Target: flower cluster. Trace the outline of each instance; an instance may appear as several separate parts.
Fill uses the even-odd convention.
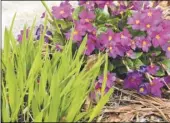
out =
[[[166,52],[166,55],[169,59],[170,57],[170,42],[169,44],[170,36],[170,21],[168,20],[164,20],[162,17],[162,11],[159,9],[152,8],[148,8],[134,13],[133,16],[128,19],[128,24],[132,26],[132,29],[137,30],[146,31],[147,33],[147,37],[136,37],[137,42],[142,43],[138,45],[140,47],[145,51],[147,52],[151,46],[155,47],[155,48],[159,47],[163,48],[161,49]]]
[[[83,38],[86,34],[88,34],[87,47],[86,45],[87,49],[85,52],[87,55],[90,55],[97,46],[96,43],[97,38],[96,35],[96,29],[91,22],[95,19],[95,15],[94,12],[87,10],[83,10],[79,15],[79,20],[75,21],[74,20],[75,26],[75,28],[73,34],[73,41],[74,41],[79,44],[80,44]],[[69,32],[66,33],[67,40],[68,39],[69,39],[71,34],[70,30]]]
[[[156,48],[160,47],[165,53],[168,58],[170,58],[170,21],[162,19],[162,11],[159,9],[150,7],[148,1],[129,1],[131,2],[123,1],[118,1],[117,4],[112,1],[87,1],[81,0],[83,1],[79,1],[79,5],[83,8],[78,15],[78,20],[72,20],[74,26],[73,39],[76,44],[80,45],[85,35],[87,35],[87,44],[85,54],[90,55],[96,50],[103,52],[108,52],[110,57],[114,59],[118,57],[122,57],[126,56],[132,59],[136,58],[135,52],[138,50],[145,52],[149,52],[151,48]],[[155,77],[160,68],[160,67],[156,65],[151,63],[151,65],[145,66],[141,66],[139,70],[137,70],[128,73],[124,81],[124,88],[129,89],[133,89],[137,90],[140,94],[161,97],[161,89],[164,85],[164,81],[169,84],[169,76],[162,78]],[[132,16],[128,17],[127,21],[128,27],[124,27],[120,30],[115,32],[112,28],[108,27],[106,31],[98,34],[98,29],[95,23],[96,19],[95,10],[97,8],[101,9],[108,8],[110,16],[116,16],[122,14],[128,10],[132,10]],[[108,72],[107,78],[107,82],[105,92],[106,92],[113,86],[116,79],[115,74]],[[53,16],[57,19],[68,19],[72,12],[71,10],[71,6],[69,6],[69,10],[67,18],[61,15],[63,14],[57,15],[53,12]],[[136,36],[130,33],[129,25],[134,30],[140,31],[146,34],[141,36]],[[102,86],[103,76],[99,76],[95,88],[96,90],[100,90]],[[71,35],[71,31],[67,31],[69,32],[65,33],[67,39],[69,39]],[[62,4],[57,8],[63,8],[62,11],[65,11]]]
[[[41,35],[43,34],[44,27],[41,23],[36,29],[34,37],[35,42],[36,40],[40,40]],[[44,37],[44,41],[47,43],[51,42],[51,39],[53,35],[51,31],[47,29],[49,28],[47,26],[46,32]],[[21,32],[18,36],[17,41],[22,42],[23,38],[24,32],[22,29]],[[27,40],[30,32],[29,28],[27,29],[26,30],[26,38]]]
[[[90,10],[94,10],[96,8],[104,9],[105,7],[106,6],[111,9],[111,14],[113,15],[117,15],[122,13],[129,9],[134,10],[139,10],[149,8],[149,2],[147,1],[130,1],[129,3],[126,1],[117,1],[117,4],[114,2],[110,0],[98,1],[91,1],[81,0],[80,2],[79,0],[79,5],[84,7]]]
[[[166,76],[167,74],[163,75],[167,77],[157,77],[158,71],[162,70],[161,66],[154,64],[152,64],[157,62],[155,57],[156,55],[155,51],[158,49],[161,53],[161,55],[166,55],[165,59],[170,58],[170,20],[165,20],[162,14],[162,10],[158,8],[151,7],[148,1],[117,1],[117,2],[108,0],[102,1],[94,1],[78,0],[79,8],[73,8],[69,1],[61,2],[60,6],[53,6],[51,12],[53,21],[49,20],[53,25],[59,27],[60,34],[56,31],[53,33],[47,28],[44,39],[46,43],[51,43],[54,37],[58,37],[54,34],[58,33],[62,37],[61,40],[67,39],[68,41],[72,34],[73,38],[73,43],[79,46],[82,42],[85,36],[87,36],[86,48],[84,52],[87,56],[95,53],[102,52],[107,52],[109,55],[109,59],[114,60],[121,59],[128,59],[137,60],[137,52],[142,53],[142,56],[150,57],[154,57],[155,62],[151,61],[144,63],[146,65],[140,66],[140,69],[136,69],[131,71],[126,74],[126,78],[124,80],[124,89],[133,89],[137,90],[140,94],[161,97],[161,92],[162,87],[166,84],[170,84],[170,76]],[[107,78],[105,92],[106,92],[115,84],[116,78],[116,74],[111,72],[113,70],[108,70],[111,71],[107,73]],[[39,40],[41,36],[44,29],[44,25],[39,25],[36,30],[34,40]],[[101,90],[103,79],[103,75],[99,76],[95,85],[95,90]],[[62,51],[63,47],[60,42],[56,42],[56,51]],[[21,42],[23,37],[23,29],[18,36],[18,41]],[[47,13],[48,12],[44,12],[40,18],[44,18]],[[27,39],[29,34],[29,29],[27,29],[26,34]],[[72,26],[67,28],[67,24]],[[161,62],[162,57],[159,58]],[[73,27],[73,33],[71,27]],[[59,24],[56,23],[58,20]],[[157,3],[156,1],[154,7]],[[105,13],[103,12],[108,11]]]
[[[158,97],[161,97],[161,91],[162,93],[161,89],[164,85],[164,80],[168,85],[170,78],[169,76],[162,78],[157,77],[153,77],[152,75],[156,75],[157,71],[159,70],[159,66],[155,65],[156,64],[152,64],[148,66],[141,66],[139,70],[137,71],[129,72],[127,75],[127,76],[124,81],[124,88],[127,89],[133,89],[137,90],[140,94],[146,95],[150,95]]]
[[[124,56],[125,53],[130,50],[131,42],[130,44],[131,39],[131,35],[127,29],[125,29],[121,32],[119,33],[115,33],[110,29],[109,29],[105,32],[107,33],[102,33],[99,38],[99,43],[101,47],[100,48],[101,50],[106,49],[109,53],[110,57],[116,58],[118,56]]]
[[[43,32],[44,28],[44,27],[41,23],[37,28],[35,34],[35,40],[39,40]],[[45,36],[44,37],[45,42],[48,43],[52,40],[49,38],[53,36],[53,35],[51,31],[47,29],[49,28],[47,27]]]
[[[147,53],[151,47],[155,47],[161,46],[162,50],[166,52],[166,56],[169,57],[170,55],[170,49],[168,41],[170,38],[170,34],[169,30],[170,26],[169,21],[162,18],[162,11],[159,9],[151,8],[148,1],[142,1],[138,2],[134,1],[127,2],[123,1],[119,1],[116,5],[113,1],[87,1],[81,0],[83,1],[79,1],[79,5],[83,7],[83,9],[78,16],[78,20],[72,20],[74,25],[75,29],[73,33],[73,40],[79,45],[86,34],[88,34],[87,48],[85,52],[86,55],[91,55],[95,49],[102,51],[108,51],[110,56],[111,57],[115,58],[118,56],[122,56],[126,55],[132,58],[134,54],[133,52],[138,48]],[[105,32],[96,36],[97,28],[94,23],[96,17],[95,12],[96,7],[104,10],[105,6],[109,7],[111,11],[111,16],[120,14],[125,11],[129,10],[133,10],[133,16],[128,18],[128,24],[132,26],[132,29],[137,30],[144,31],[148,32],[146,36],[132,36],[128,29],[124,28],[122,32],[116,33],[110,28]],[[73,12],[73,9],[71,5],[68,1],[66,2],[61,2],[60,6],[56,6],[52,7],[52,12],[53,16],[57,19],[70,19]],[[67,39],[69,39],[71,31],[67,31],[69,32],[65,33]]]

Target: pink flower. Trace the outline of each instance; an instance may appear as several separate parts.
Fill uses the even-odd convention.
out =
[[[52,12],[53,16],[57,19],[67,19],[65,18],[70,19],[72,15],[71,15],[73,11],[71,4],[67,1],[68,2],[61,2],[60,6],[53,6],[52,8]]]
[[[149,48],[151,47],[151,43],[149,39],[144,37],[145,36],[140,36],[142,37],[135,37],[137,47],[142,49],[144,52],[148,52]]]
[[[150,74],[155,75],[159,69],[159,66],[155,65],[156,64],[152,64],[148,66],[147,67],[147,72]]]
[[[94,20],[95,19],[95,15],[94,12],[86,10],[84,10],[79,14],[80,20],[80,22],[83,24],[88,23]]]

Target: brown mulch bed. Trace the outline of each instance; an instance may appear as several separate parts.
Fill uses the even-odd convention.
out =
[[[147,122],[145,121],[154,122],[170,122],[170,99],[152,97],[150,96],[145,96],[139,95],[135,92],[133,91],[123,90],[116,87],[114,87],[115,89],[115,93],[112,95],[114,95],[107,104],[103,110],[101,115],[98,117],[96,121],[99,122]]]

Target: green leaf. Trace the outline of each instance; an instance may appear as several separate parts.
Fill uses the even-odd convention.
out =
[[[161,62],[164,66],[165,64],[165,68],[167,72],[170,72],[170,59],[166,59]]]
[[[139,69],[140,67],[140,66],[144,65],[142,61],[139,59],[135,59],[133,62],[136,69]]]
[[[60,25],[62,30],[67,31],[72,27],[72,22],[67,21],[63,20],[56,20],[57,24]]]
[[[5,28],[4,39],[4,63],[7,64],[10,59],[10,55],[9,57],[10,51],[10,44],[9,33],[7,29],[8,28]]]
[[[108,68],[109,71],[112,71],[114,69],[114,65],[109,61]]]
[[[133,37],[140,36],[146,36],[146,32],[138,30],[134,30],[131,28],[129,28],[129,30]]]
[[[10,122],[11,119],[10,119],[10,114],[9,113],[10,110],[9,110],[9,107],[7,103],[5,103],[5,101],[4,102],[2,102],[2,122]],[[3,97],[4,98],[4,97]],[[4,99],[3,100],[4,100]]]
[[[151,57],[154,53],[154,56],[158,56],[162,53],[161,52],[160,50],[154,50],[152,51],[151,51],[148,53]]]
[[[135,59],[137,59],[141,57],[143,53],[144,52],[135,52],[135,57],[136,55]]]
[[[32,101],[32,105],[31,105],[33,116],[33,117],[37,117],[40,111],[39,112],[39,108],[38,103],[36,98],[34,97]]]
[[[128,73],[127,72],[127,70],[125,66],[122,66],[116,69],[116,71],[120,74]]]
[[[101,26],[99,26],[97,31],[97,35],[101,35],[100,34],[107,31],[107,27],[103,26],[102,24]]]
[[[133,68],[134,66],[133,61],[131,59],[127,58],[125,61],[127,65],[129,68]]]
[[[65,39],[58,33],[56,31],[53,37],[53,41],[62,45],[66,44],[65,43]]]
[[[165,71],[163,69],[159,69],[156,74],[156,76],[162,77],[165,76]]]

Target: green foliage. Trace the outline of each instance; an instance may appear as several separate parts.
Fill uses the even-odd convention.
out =
[[[167,72],[170,73],[170,59],[165,59],[161,62],[164,66],[166,67],[164,67]]]
[[[142,36],[146,36],[146,32],[138,30],[134,30],[131,28],[127,29],[129,30],[133,37]]]
[[[26,37],[26,25],[24,29],[23,39],[20,44],[16,41],[12,33],[12,29],[14,21],[13,19],[10,29],[11,30],[5,29],[4,42],[4,48],[1,60],[3,64],[2,71],[3,74],[2,79],[2,122],[20,122],[24,120],[24,122],[53,122],[66,121],[73,122],[79,121],[85,118],[91,121],[99,114],[102,108],[108,100],[113,91],[112,88],[107,94],[103,95],[96,107],[92,107],[86,111],[81,111],[83,105],[86,99],[93,88],[95,80],[99,73],[101,66],[106,59],[104,72],[106,80],[106,75],[108,63],[108,56],[103,55],[99,54],[96,63],[89,69],[83,67],[84,61],[84,55],[83,55],[87,39],[86,35],[84,39],[78,50],[76,52],[73,56],[72,49],[72,40],[68,41],[65,46],[62,52],[54,52],[50,58],[49,56],[50,50],[48,47],[44,50],[47,52],[41,52],[44,44],[44,39],[45,29],[42,34],[40,40],[35,42],[33,40],[33,31],[35,20],[34,20],[28,40]],[[47,17],[44,23],[46,29],[47,21]]]

